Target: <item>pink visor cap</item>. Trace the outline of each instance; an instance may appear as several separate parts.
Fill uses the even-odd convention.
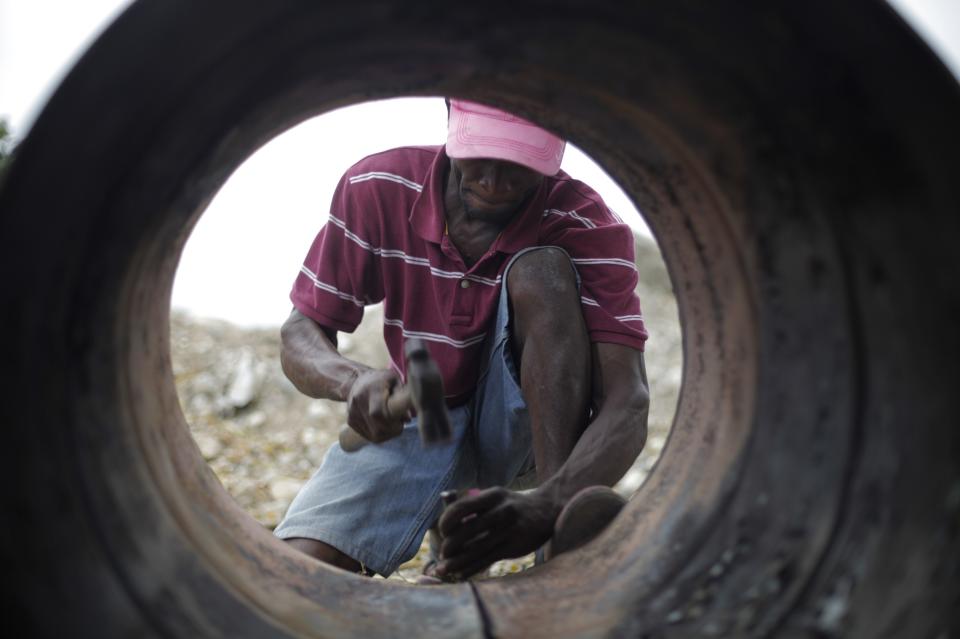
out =
[[[471,102],[451,99],[446,150],[448,157],[459,159],[489,158],[513,162],[527,167],[545,175],[554,175],[559,171],[565,148],[565,141],[553,134],[527,121],[500,110]]]

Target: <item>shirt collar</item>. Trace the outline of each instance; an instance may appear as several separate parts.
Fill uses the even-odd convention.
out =
[[[413,205],[409,218],[411,226],[420,237],[433,243],[441,244],[445,229],[445,220],[444,189],[449,163],[444,147],[440,146],[423,182],[422,190]],[[509,254],[537,244],[544,206],[547,197],[549,177],[546,177],[524,210],[517,215],[500,234],[492,247],[499,252]]]
[[[445,229],[444,213],[445,209],[443,192],[448,162],[444,147],[440,146],[438,151],[432,162],[422,183],[422,188],[413,205],[409,218],[410,223],[415,232],[423,239],[437,244],[441,243]]]

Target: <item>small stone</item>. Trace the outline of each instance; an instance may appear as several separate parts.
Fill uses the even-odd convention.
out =
[[[300,441],[303,446],[308,447],[320,442],[321,436],[319,430],[313,427],[305,427],[300,434]]]
[[[201,394],[196,394],[189,398],[188,409],[192,414],[202,415],[210,412],[214,410],[214,407],[208,396]]]
[[[298,494],[303,483],[301,480],[287,477],[279,477],[271,482],[269,488],[270,493],[273,498],[278,501],[288,503]]]
[[[202,371],[193,377],[190,381],[190,389],[192,393],[197,394],[201,393],[212,394],[219,392],[220,384],[216,377],[210,371]]]
[[[217,438],[211,435],[204,433],[195,433],[194,439],[204,459],[209,461],[219,456],[223,448],[222,442]]]
[[[241,423],[245,428],[258,428],[263,426],[267,421],[267,416],[265,412],[257,410],[250,413],[242,418]]]
[[[307,413],[310,418],[317,419],[322,419],[330,415],[330,409],[326,401],[314,401],[309,403],[307,410]]]
[[[256,358],[253,350],[248,348],[243,350],[235,366],[233,378],[225,396],[227,405],[236,408],[242,408],[251,404],[256,397],[260,381],[256,365]]]
[[[669,613],[666,618],[667,623],[671,624],[675,624],[680,622],[684,620],[684,615],[681,610],[677,609]]]

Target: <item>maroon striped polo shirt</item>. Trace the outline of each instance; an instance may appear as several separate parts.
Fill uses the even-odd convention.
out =
[[[591,341],[622,344],[642,351],[647,335],[635,290],[638,279],[632,231],[611,212],[592,189],[563,172],[545,179],[527,207],[507,226],[481,260],[468,268],[445,232],[443,187],[448,160],[442,147],[402,147],[366,157],[346,172],[336,189],[328,220],[315,239],[291,291],[291,300],[298,310],[322,325],[339,331],[354,332],[367,305],[384,302],[384,336],[394,368],[405,378],[404,338],[414,336],[425,340],[442,373],[449,405],[464,403],[475,391],[484,339],[494,327],[502,274],[511,255],[527,247],[541,245],[560,246],[569,253],[581,277],[582,308]]]

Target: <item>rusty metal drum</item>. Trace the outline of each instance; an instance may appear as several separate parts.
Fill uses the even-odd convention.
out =
[[[64,80],[15,154],[0,190],[2,291],[4,602],[28,636],[309,637],[686,637],[690,636],[953,637],[960,593],[960,431],[956,410],[960,299],[960,88],[949,73],[883,1],[764,3],[748,8],[686,0],[635,3],[511,1],[458,6],[433,2],[366,1],[138,0],[102,35]],[[169,298],[178,257],[193,224],[225,178],[266,140],[313,115],[358,101],[408,95],[455,95],[505,107],[563,133],[605,167],[634,199],[661,245],[678,299],[684,334],[684,381],[673,431],[655,470],[611,527],[589,545],[513,578],[427,588],[363,578],[319,565],[278,542],[233,503],[195,449],[177,403],[168,351]]]

